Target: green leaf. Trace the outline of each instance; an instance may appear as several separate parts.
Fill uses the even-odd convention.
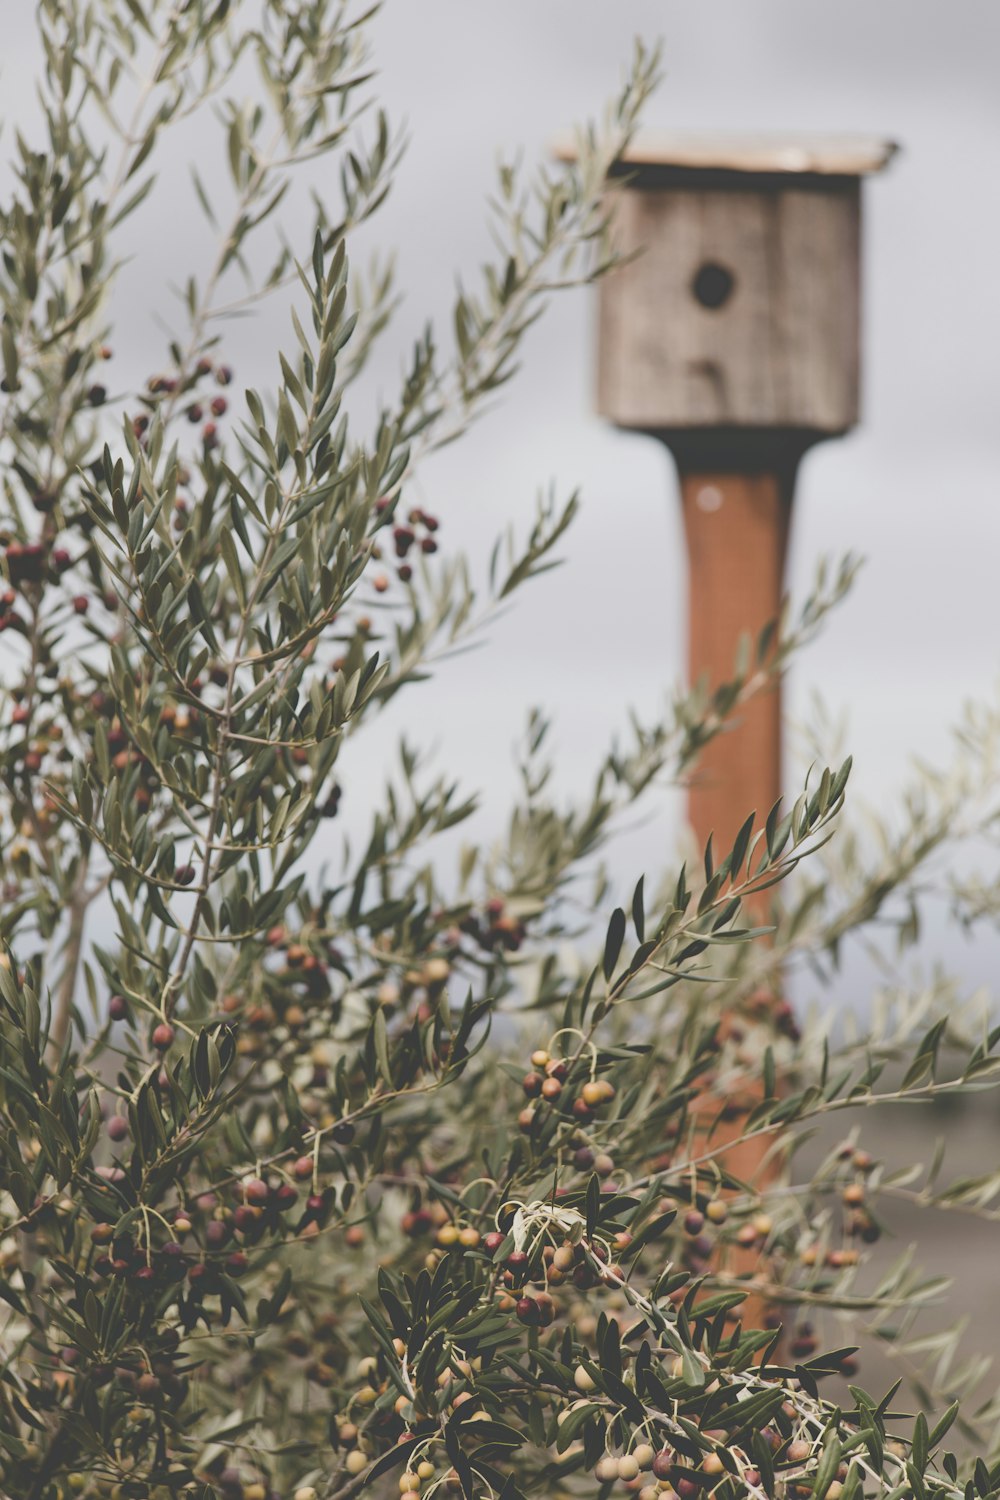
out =
[[[644,902],[644,876],[640,876],[634,891],[631,908],[634,928],[640,944],[644,942],[645,925]]]
[[[219,533],[219,546],[229,579],[237,596],[240,607],[244,608],[246,604],[246,594],[243,576],[232,534],[228,528],[222,527]]]
[[[838,1467],[841,1461],[842,1446],[833,1432],[827,1434],[813,1484],[813,1492],[814,1500],[823,1500],[836,1477]]]
[[[10,320],[5,314],[0,331],[0,342],[6,387],[11,392],[19,391],[18,368],[19,364],[17,348],[12,325]]]
[[[606,936],[603,957],[603,972],[605,980],[609,980],[615,968],[621,951],[626,929],[626,920],[624,911],[620,908],[615,908],[610,920]]]
[[[729,862],[729,878],[735,882],[739,875],[749,847],[756,813],[751,813],[741,827],[735,839]]]
[[[682,1378],[687,1386],[699,1389],[705,1385],[705,1372],[704,1368],[690,1348],[685,1347],[681,1353],[682,1369]]]
[[[397,1443],[391,1446],[388,1451],[375,1460],[365,1472],[364,1478],[366,1487],[378,1478],[394,1469],[408,1459],[418,1445],[419,1439],[405,1437]]]
[[[587,1235],[588,1239],[592,1238],[598,1224],[601,1204],[601,1191],[600,1180],[596,1173],[592,1173],[587,1184],[585,1202],[585,1211]]]
[[[927,1441],[929,1450],[935,1449],[947,1434],[959,1413],[960,1403],[956,1400],[946,1411],[938,1421],[930,1432]]]
[[[384,1010],[380,1009],[375,1012],[372,1025],[372,1031],[375,1054],[379,1070],[385,1082],[390,1089],[394,1088],[394,1081],[390,1064],[386,1019]]]

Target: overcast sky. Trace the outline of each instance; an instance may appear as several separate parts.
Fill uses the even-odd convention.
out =
[[[494,182],[497,150],[539,158],[555,129],[593,114],[616,87],[634,35],[663,39],[666,79],[648,112],[648,123],[673,128],[858,132],[890,136],[903,148],[886,173],[864,188],[864,414],[856,433],[813,450],[800,472],[789,571],[793,594],[808,588],[817,556],[855,548],[869,559],[856,592],[793,672],[786,697],[791,718],[804,715],[817,683],[835,713],[847,712],[858,793],[890,805],[913,752],[941,760],[963,698],[996,693],[998,679],[1000,526],[996,400],[1000,315],[997,173],[1000,6],[988,0],[851,0],[619,0],[388,0],[373,29],[382,96],[413,137],[400,177],[377,223],[379,243],[395,249],[406,302],[371,372],[370,391],[394,392],[409,343],[429,312],[446,315],[457,270],[471,274],[486,250],[484,201]],[[533,334],[521,376],[493,416],[423,469],[413,499],[442,515],[444,544],[461,542],[481,559],[508,518],[530,525],[538,485],[582,486],[584,509],[563,550],[567,566],[526,594],[483,651],[454,664],[401,705],[346,778],[345,820],[358,820],[401,726],[485,790],[480,831],[498,827],[512,780],[510,750],[531,704],[543,703],[554,716],[561,774],[568,788],[582,786],[630,703],[649,713],[683,669],[684,573],[676,484],[668,457],[652,440],[615,431],[593,414],[595,293],[563,296]],[[121,367],[142,379],[163,340],[152,315],[167,308],[162,287],[206,242],[179,170],[169,211],[157,225],[148,212],[119,303]],[[25,89],[33,46],[29,6],[7,0],[2,114],[9,123],[30,107]],[[614,861],[623,885],[672,856],[670,800],[663,820],[623,841]],[[233,333],[238,379],[268,381],[284,316]],[[987,978],[998,954],[992,944],[971,955],[949,940],[969,978]],[[205,134],[176,149],[205,157]]]

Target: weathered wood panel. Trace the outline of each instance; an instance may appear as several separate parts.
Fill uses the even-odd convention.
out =
[[[857,178],[798,180],[794,186],[756,187],[747,178],[732,178],[733,186],[630,186],[620,196],[616,211],[620,248],[641,253],[600,283],[598,411],[621,426],[645,429],[739,426],[812,429],[818,433],[838,433],[850,428],[858,416],[860,191]]]

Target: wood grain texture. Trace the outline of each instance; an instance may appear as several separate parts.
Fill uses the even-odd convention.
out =
[[[627,188],[620,195],[615,216],[620,250],[638,255],[601,282],[597,409],[619,425],[643,430],[727,425],[810,429],[821,434],[844,432],[858,416],[860,195],[857,178],[813,179],[780,188],[738,186]],[[699,270],[709,263],[731,272],[732,293],[719,307],[702,306],[693,290]]]

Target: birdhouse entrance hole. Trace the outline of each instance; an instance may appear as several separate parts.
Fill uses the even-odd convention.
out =
[[[710,261],[703,264],[696,273],[692,282],[692,289],[694,297],[701,306],[709,310],[718,310],[729,300],[735,285],[735,277],[728,268],[714,261]]]

